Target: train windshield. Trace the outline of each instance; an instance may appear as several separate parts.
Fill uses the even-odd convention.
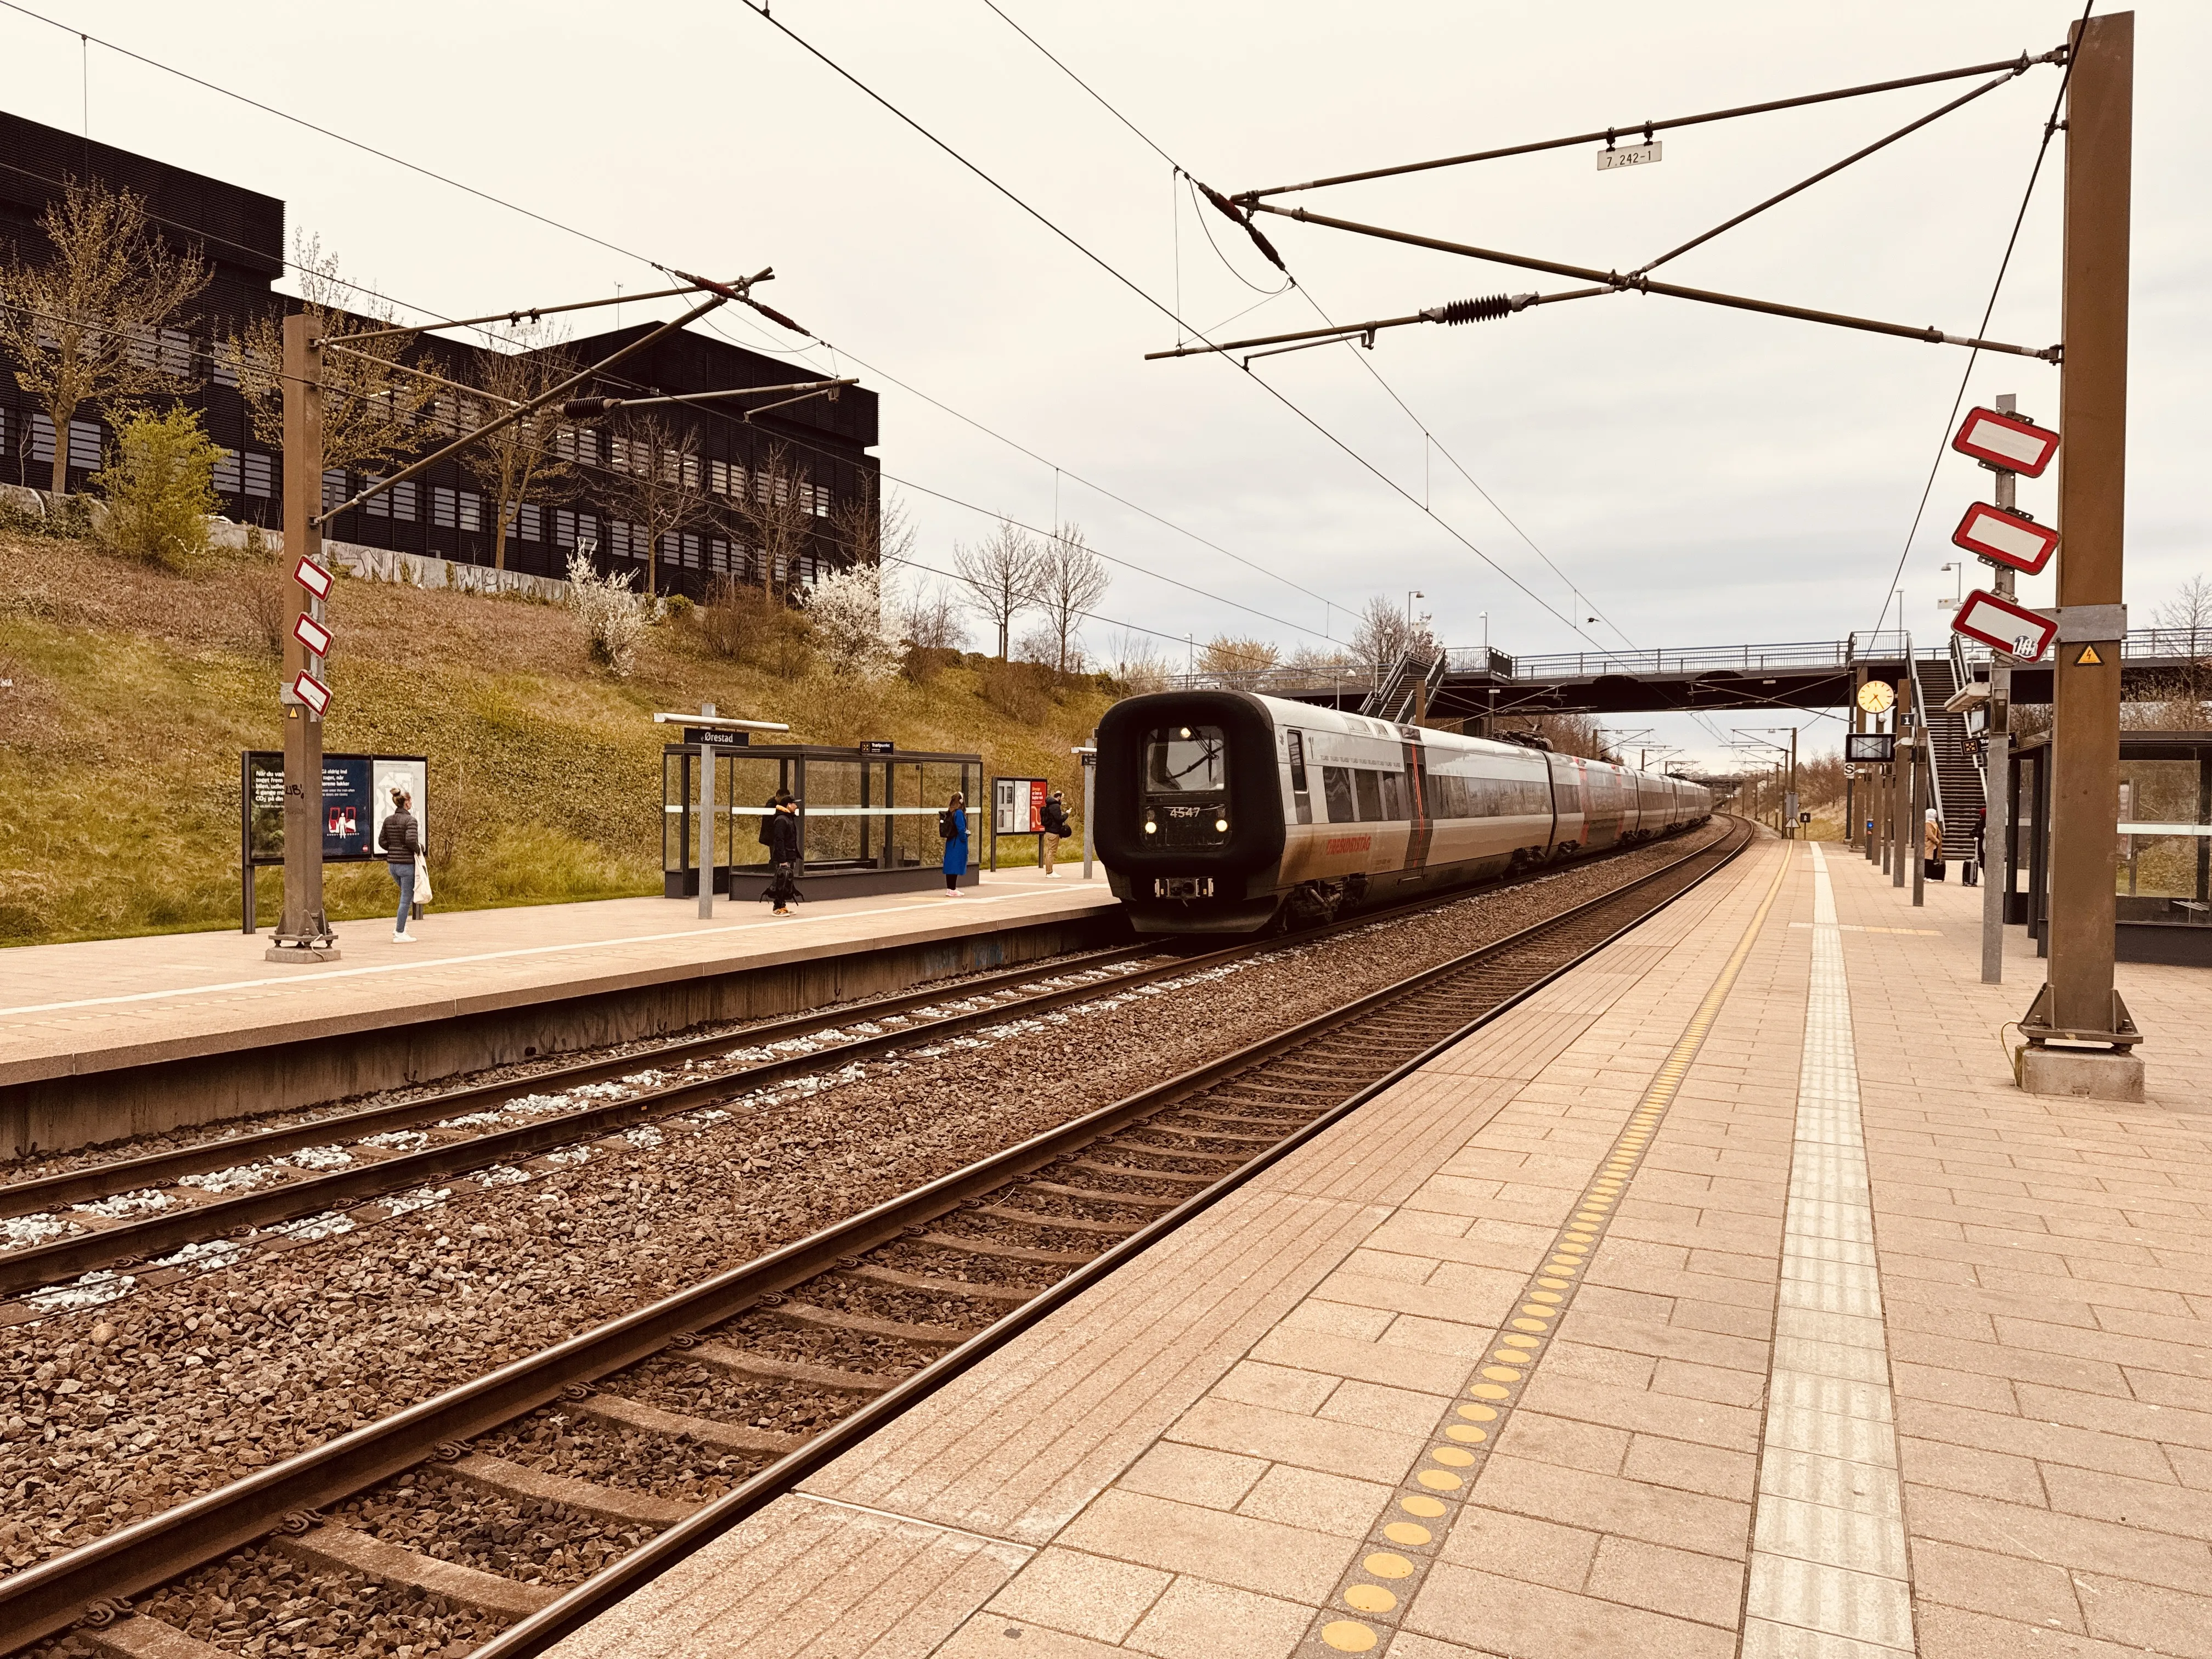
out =
[[[1203,793],[1218,795],[1226,789],[1225,741],[1221,729],[1206,725],[1156,728],[1148,736],[1146,749],[1146,788],[1152,795]]]

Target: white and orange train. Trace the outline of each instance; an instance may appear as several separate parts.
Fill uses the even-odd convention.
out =
[[[1095,841],[1115,892],[1140,933],[1243,933],[1278,923],[1324,921],[1353,907],[1485,880],[1678,832],[1709,818],[1714,797],[1701,785],[1612,764],[1237,691],[1213,690],[1140,696],[1114,705],[1098,727]]]

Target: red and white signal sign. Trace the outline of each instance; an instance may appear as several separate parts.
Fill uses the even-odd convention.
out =
[[[1981,589],[1969,593],[1954,613],[1952,629],[2024,663],[2036,661],[2047,650],[2058,629],[2057,622]]]
[[[295,635],[309,652],[318,656],[327,656],[332,638],[331,632],[306,614],[301,614],[295,618],[293,631]]]
[[[1993,562],[2031,574],[2040,573],[2049,562],[2060,539],[2057,532],[2024,515],[1982,502],[1971,506],[1951,537],[1954,544]]]
[[[310,674],[302,672],[296,677],[292,689],[298,700],[319,716],[325,713],[331,701],[330,689]]]
[[[327,598],[332,585],[332,578],[329,572],[303,556],[296,562],[293,574],[295,581],[319,599]]]
[[[2060,435],[2056,430],[2042,428],[2022,417],[1979,407],[1972,410],[1952,442],[1953,448],[1996,467],[2031,477],[2040,477],[2058,448]]]

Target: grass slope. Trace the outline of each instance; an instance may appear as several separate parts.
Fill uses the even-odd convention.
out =
[[[1070,747],[1091,731],[1112,698],[1091,679],[1012,684],[977,658],[943,670],[928,684],[838,684],[817,674],[787,679],[712,656],[689,623],[653,629],[631,678],[617,681],[592,665],[571,616],[555,606],[341,579],[330,606],[337,703],[326,726],[329,750],[427,754],[431,766],[430,826],[439,908],[550,902],[659,892],[661,744],[651,713],[713,702],[725,713],[789,721],[793,741],[843,744],[887,736],[903,749],[982,753],[988,774],[1049,775],[1080,800]],[[237,927],[240,751],[281,745],[276,665],[254,597],[271,568],[242,562],[184,574],[155,569],[79,543],[0,535],[0,945]],[[331,866],[326,890],[334,919],[386,914],[393,890],[381,864]],[[278,874],[260,873],[260,919],[276,919]]]

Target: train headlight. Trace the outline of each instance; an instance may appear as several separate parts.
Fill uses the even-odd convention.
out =
[[[1218,817],[1214,823],[1214,828],[1218,833],[1226,833],[1229,828],[1226,817]]]
[[[1158,826],[1156,823],[1149,820],[1144,824],[1144,832],[1148,835],[1156,834],[1158,830]]]

